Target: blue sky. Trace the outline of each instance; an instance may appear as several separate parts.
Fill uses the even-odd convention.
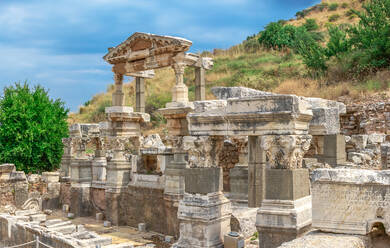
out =
[[[320,2],[319,0],[161,0],[20,0],[0,0],[0,89],[16,81],[28,81],[33,84],[40,84],[49,89],[52,98],[61,98],[72,111],[77,111],[78,107],[97,93],[105,91],[108,84],[112,83],[111,67],[103,61],[102,56],[107,52],[107,48],[117,45],[135,32],[145,32],[158,34],[179,36],[193,41],[192,52],[222,48],[226,48],[239,43],[248,36],[258,32],[269,22],[294,17],[296,12]]]

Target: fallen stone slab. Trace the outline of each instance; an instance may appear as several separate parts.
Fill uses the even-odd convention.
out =
[[[350,235],[336,234],[316,232],[313,232],[292,241],[283,244],[278,248],[329,248],[333,247],[352,248],[368,248],[368,241],[365,237],[361,236]]]
[[[29,220],[32,221],[37,221],[41,222],[46,220],[47,216],[48,215],[42,214],[37,214],[33,215],[30,215]]]

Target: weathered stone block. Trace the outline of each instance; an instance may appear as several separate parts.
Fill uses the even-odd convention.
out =
[[[48,183],[54,183],[59,182],[60,173],[58,172],[43,172],[42,174],[42,178],[43,182]]]
[[[0,167],[0,174],[3,173],[10,173],[14,171],[16,171],[15,166],[14,164],[10,164],[6,163],[8,164],[1,164]]]
[[[390,213],[388,210],[388,199],[390,199],[390,170],[381,171],[350,169],[318,169],[313,172],[312,181],[313,211],[313,227],[326,232],[367,235],[371,230],[374,224],[379,223],[383,224],[388,234],[390,233]]]
[[[285,170],[283,169],[266,169],[266,190],[265,199],[276,200],[276,199],[283,200],[296,200],[310,195],[310,191],[309,170],[305,169]]]
[[[222,168],[193,168],[185,170],[185,192],[193,194],[206,194],[215,192],[219,192],[223,190],[223,181]]]
[[[245,242],[242,236],[236,235],[230,233],[224,236],[224,248],[244,248],[245,244]]]
[[[248,200],[248,167],[239,166],[234,168],[230,169],[230,194],[229,192],[230,199],[234,200],[247,202]]]
[[[310,123],[309,128],[309,133],[313,135],[325,135],[341,133],[340,132],[340,131],[339,108],[314,108],[312,109],[313,113],[313,118]]]
[[[201,248],[223,247],[223,236],[230,231],[231,205],[228,199],[220,192],[218,193],[212,193],[205,195],[185,193],[183,200],[180,201],[178,212],[178,216],[180,220],[180,237],[177,244],[172,247],[188,248],[187,247]]]
[[[222,100],[226,100],[232,98],[238,98],[251,97],[267,95],[277,95],[270,92],[266,92],[244,87],[213,87],[211,90],[215,97]]]

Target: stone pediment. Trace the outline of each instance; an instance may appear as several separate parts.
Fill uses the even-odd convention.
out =
[[[109,48],[109,52],[103,57],[105,61],[111,64],[127,63],[135,61],[144,60],[149,57],[152,57],[165,54],[173,56],[181,52],[184,52],[188,50],[192,44],[192,42],[183,38],[168,36],[163,36],[145,33],[136,32],[132,35],[125,41],[113,48]],[[157,68],[151,65],[152,69]]]

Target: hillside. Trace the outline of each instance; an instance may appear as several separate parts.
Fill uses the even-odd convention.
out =
[[[204,52],[203,55],[213,57],[214,61],[214,68],[206,73],[206,87],[208,99],[213,99],[209,89],[214,86],[243,86],[261,90],[287,94],[293,94],[331,99],[337,99],[341,96],[346,96],[351,99],[357,99],[372,93],[386,91],[390,83],[390,71],[385,69],[358,79],[345,79],[336,72],[331,72],[328,76],[314,79],[308,75],[308,70],[302,61],[301,57],[287,49],[281,51],[263,48],[257,41],[258,35],[252,35],[245,41],[226,50],[216,49],[211,52]],[[297,13],[298,18],[287,21],[287,23],[296,26],[300,26],[308,19],[314,19],[319,27],[317,31],[325,33],[328,23],[343,24],[357,23],[358,19],[355,14],[351,14],[351,9],[361,10],[363,4],[359,1],[343,0],[345,1],[324,1],[317,5]],[[164,120],[155,110],[165,106],[165,103],[170,101],[171,95],[170,91],[175,80],[173,71],[170,67],[156,71],[155,78],[146,80],[146,111],[152,114],[151,129],[163,127]],[[110,105],[113,88],[111,84],[105,93],[96,94],[85,106],[80,107],[80,111],[69,115],[69,122],[97,122],[105,119],[104,108]],[[194,75],[191,68],[187,68],[185,72],[185,82],[189,88],[190,101],[194,99]],[[126,104],[134,106],[134,82],[125,84],[125,90],[127,99]],[[337,20],[330,21],[329,17],[338,15]]]

